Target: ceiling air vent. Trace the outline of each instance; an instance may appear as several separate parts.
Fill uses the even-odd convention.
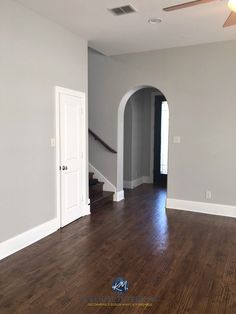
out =
[[[119,16],[132,13],[136,12],[136,10],[130,5],[125,5],[127,6],[118,7],[110,9],[108,9],[113,15],[118,16]]]

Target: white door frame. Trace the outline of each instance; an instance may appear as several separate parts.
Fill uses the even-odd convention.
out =
[[[151,93],[151,121],[150,128],[151,126],[150,135],[150,175],[151,181],[153,184],[154,178],[154,145],[155,127],[155,100],[156,96],[164,95],[159,91],[156,91]]]
[[[82,213],[81,217],[90,214],[90,210],[88,194],[88,124],[87,122],[88,118],[87,114],[86,97],[85,93],[65,88],[57,86],[55,88],[55,104],[56,122],[55,120],[56,128],[56,172],[56,195],[57,219],[59,228],[62,226],[61,221],[61,176],[60,165],[61,167],[60,160],[60,94],[84,98],[84,104],[82,109],[83,121],[81,136],[82,136],[82,149],[83,159],[82,163],[83,175],[82,173],[83,179],[83,192],[82,190],[83,198],[83,204]]]

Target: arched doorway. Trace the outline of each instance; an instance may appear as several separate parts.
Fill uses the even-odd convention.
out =
[[[154,157],[154,153],[151,153],[154,149],[154,145],[155,135],[154,131],[155,121],[155,111],[156,97],[163,97],[164,100],[166,100],[165,96],[160,90],[155,87],[146,85],[141,85],[143,86],[138,86],[132,89],[125,94],[121,101],[118,111],[118,137],[117,142],[118,140],[117,164],[117,190],[120,195],[120,199],[122,196],[124,185],[124,126],[124,120],[125,110],[126,106],[130,99],[133,95],[141,90],[148,89],[152,91],[150,100],[151,104],[151,112],[152,110],[151,117],[151,121],[150,130],[151,128],[150,134],[150,138],[148,139],[150,142],[150,174],[149,179],[151,181],[146,183],[151,183],[156,179],[153,176],[153,171],[155,162]],[[162,155],[162,169],[164,169],[163,166],[163,152]],[[167,137],[167,141],[166,145],[168,150],[168,134]],[[165,158],[167,161],[167,156],[166,154]],[[167,165],[165,165],[166,171],[167,169]],[[160,162],[161,160],[161,154],[160,156]],[[166,136],[165,139],[166,142]],[[167,100],[166,103],[167,105]]]

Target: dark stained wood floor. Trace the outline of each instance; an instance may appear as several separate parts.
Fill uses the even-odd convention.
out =
[[[81,219],[48,237],[0,262],[0,313],[30,313],[34,314],[57,313],[167,313],[232,314],[236,313],[236,220],[228,218],[171,210],[165,210],[165,191],[149,185],[144,185],[134,190],[126,193],[127,200],[117,204],[108,205],[89,216]],[[100,301],[99,297],[118,296],[110,289],[113,279],[122,275],[129,283],[129,290],[120,302],[126,303],[129,296],[152,297],[156,298],[150,307],[133,306],[113,307],[96,307],[88,306],[89,297],[97,297],[96,301]]]

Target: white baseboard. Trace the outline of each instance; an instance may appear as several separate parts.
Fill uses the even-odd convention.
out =
[[[51,234],[59,229],[58,223],[58,219],[54,219],[47,222],[25,232],[10,239],[0,243],[0,260],[26,247],[34,243]]]
[[[153,183],[153,179],[149,176],[145,176],[141,177],[143,178],[143,183],[148,184],[152,184]]]
[[[89,162],[89,171],[94,173],[94,177],[98,179],[100,182],[104,182],[104,186],[103,187],[104,191],[116,192],[114,191],[116,191],[116,187],[100,172],[91,164]]]
[[[116,202],[118,202],[124,199],[124,190],[116,192],[115,192],[113,197],[113,201]]]
[[[91,214],[90,207],[90,205],[84,205],[83,212],[83,216],[86,216]],[[90,204],[90,199],[89,202]]]
[[[235,206],[211,203],[197,202],[185,200],[173,199],[168,198],[166,202],[166,207],[170,209],[184,210],[187,211],[202,213],[207,214],[224,216],[236,218],[236,208]]]
[[[123,186],[124,184],[124,188],[129,189],[133,189],[142,184],[143,184],[143,180],[141,176],[140,178],[130,181],[124,181]]]
[[[138,178],[132,181],[124,181],[124,188],[129,189],[133,189],[144,183],[153,183],[153,181],[151,177],[147,176],[143,176],[143,177]]]

